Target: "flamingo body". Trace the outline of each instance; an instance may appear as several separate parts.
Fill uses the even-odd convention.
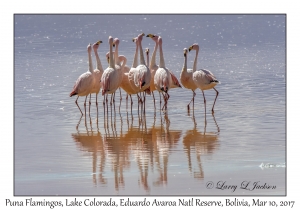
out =
[[[201,69],[195,72],[194,71],[193,77],[193,81],[194,83],[199,89],[204,90],[208,90],[214,88],[219,82],[216,78],[212,73],[211,71],[205,69]]]
[[[170,76],[171,78],[169,71],[165,68],[158,68],[155,74],[154,79],[154,84],[157,91],[162,92],[168,92],[169,89],[171,84],[170,81]]]
[[[70,97],[71,97],[75,95],[82,96],[87,96],[91,91],[93,87],[94,83],[94,78],[92,73],[91,72],[87,72],[82,74],[81,74],[77,80],[74,86],[72,92],[71,90]]]

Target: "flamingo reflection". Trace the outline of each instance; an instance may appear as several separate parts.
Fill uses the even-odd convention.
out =
[[[204,132],[200,132],[197,127],[197,123],[195,119],[194,112],[192,117],[194,125],[194,128],[190,130],[187,130],[185,135],[183,139],[184,150],[187,156],[188,162],[188,166],[190,173],[194,172],[193,173],[194,178],[199,179],[203,179],[204,177],[204,173],[201,160],[201,155],[204,155],[212,153],[218,146],[218,136],[219,128],[213,114],[212,115],[214,119],[217,129],[218,132],[206,132],[207,121],[206,118],[206,114],[205,112]],[[192,167],[193,157],[192,159],[193,152],[196,156],[196,158],[197,166]]]
[[[162,114],[157,120],[154,114],[152,127],[147,126],[146,117],[141,122],[140,120],[134,121],[133,116],[127,115],[125,121],[120,114],[121,121],[126,125],[121,125],[120,132],[117,133],[114,123],[107,125],[107,132],[103,134],[94,131],[92,125],[89,129],[88,123],[83,123],[86,129],[81,131],[77,130],[77,133],[71,135],[77,144],[80,150],[91,153],[92,161],[92,165],[93,183],[97,186],[105,186],[112,181],[117,192],[125,188],[126,180],[125,173],[132,170],[135,166],[139,172],[139,178],[137,181],[140,187],[148,193],[151,191],[151,186],[159,186],[168,184],[168,173],[169,157],[172,151],[178,144],[182,135],[182,130],[174,130],[170,129],[170,121],[167,112]],[[113,171],[113,182],[109,177],[110,171]],[[154,174],[154,177],[149,178],[149,174]]]
[[[100,132],[89,132],[83,133],[78,132],[71,135],[73,139],[77,144],[81,151],[86,151],[92,153],[92,170],[93,182],[96,186],[99,183],[103,185],[107,184],[107,178],[105,178],[105,169],[106,155],[105,148],[104,146],[102,137]],[[97,165],[99,165],[99,169],[97,171]],[[97,177],[98,174],[98,179]]]

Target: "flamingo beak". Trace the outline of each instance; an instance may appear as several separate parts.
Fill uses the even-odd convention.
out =
[[[153,34],[149,34],[145,36],[148,37],[153,38],[155,36]]]
[[[190,46],[189,49],[189,53],[193,48],[193,46]]]

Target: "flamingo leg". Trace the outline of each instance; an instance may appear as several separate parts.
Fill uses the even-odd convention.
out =
[[[105,118],[105,94],[103,97],[103,104],[104,116],[104,120]]]
[[[166,91],[166,102],[165,109],[167,109],[167,104],[170,97],[168,93]]]
[[[140,96],[139,93],[137,93],[138,101],[139,104],[140,102],[141,104],[142,100]]]
[[[126,96],[126,111],[128,108],[128,93]]]
[[[83,113],[80,108],[77,101],[78,101],[79,96],[77,96],[77,100],[76,98],[75,103],[79,109],[82,115],[83,115]]]
[[[97,123],[98,121],[98,104],[97,99],[98,93],[96,93],[96,101],[97,115]]]
[[[107,97],[108,99],[108,94],[106,94],[106,103],[107,117],[107,121],[108,119],[108,101]]]
[[[163,93],[162,93],[164,101],[164,104],[161,110],[163,110],[165,108],[166,110],[167,97],[167,95]]]
[[[131,105],[132,107],[133,103],[131,95],[129,95],[131,100]]]
[[[141,91],[140,94],[140,102],[143,103],[143,101],[142,97],[143,93]]]
[[[165,100],[164,94],[162,92],[163,98]],[[163,110],[165,103],[161,109],[162,110]],[[161,97],[161,94],[160,95]],[[160,102],[161,104],[161,101]]]
[[[131,95],[129,95],[131,100],[131,115],[132,113],[132,107],[133,103]]]
[[[206,101],[205,97],[204,92],[205,91],[201,90],[203,95],[204,100],[205,112],[206,114]]]
[[[160,106],[162,102],[161,101],[161,93],[159,91],[160,99]]]
[[[121,90],[121,88],[119,88],[120,96],[120,101],[122,101]]]
[[[137,94],[138,102],[138,111],[139,113],[139,109],[140,99],[139,94]]]
[[[98,108],[98,101],[97,103],[98,93],[96,93],[96,105]]]
[[[91,102],[91,95],[90,93],[89,106],[89,112],[90,114]]]
[[[154,104],[154,109],[156,109],[155,101],[154,92],[152,91],[153,100]]]
[[[216,91],[216,95],[212,109],[212,113],[214,113],[214,106],[219,93],[215,88],[212,88]]]
[[[194,98],[196,94],[194,91],[195,90],[191,90],[193,91],[193,97],[187,106],[188,110],[190,109],[190,104],[193,100],[193,109],[194,107]]]
[[[111,97],[110,105],[112,105],[113,101],[113,97],[114,93],[113,94],[112,92]]]
[[[86,114],[86,102],[88,95],[87,95],[85,99],[84,105],[85,109],[85,116]]]
[[[145,106],[146,100],[145,102],[146,98],[146,92],[143,93],[144,97],[144,115],[145,113]]]

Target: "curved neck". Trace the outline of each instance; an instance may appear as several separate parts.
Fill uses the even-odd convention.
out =
[[[146,64],[149,68],[149,53],[147,51],[146,56],[146,61],[147,59]]]
[[[197,60],[199,49],[196,49],[196,53],[194,61],[193,70],[193,72],[197,70]]]
[[[94,50],[95,55],[96,59],[96,61],[97,69],[101,71],[102,72],[103,72],[103,68],[98,54],[97,50]]]
[[[118,59],[120,63],[122,62],[121,70],[122,68],[124,71],[124,68],[127,62],[127,60],[125,56],[120,56]]]
[[[165,68],[165,64],[164,60],[162,46],[162,42],[160,45],[159,43],[160,57],[160,62],[159,67],[161,68]]]
[[[156,66],[156,53],[158,46],[158,42],[155,42],[155,46],[153,51],[151,59],[150,68],[152,68],[155,64]]]
[[[110,57],[109,62],[109,67],[116,69],[115,68],[114,59],[112,47],[112,44],[110,44],[109,59]]]
[[[145,65],[147,64],[145,64],[144,53],[142,48],[142,44],[140,40],[139,44],[140,52],[140,64]]]
[[[118,65],[120,65],[119,57],[118,52],[118,44],[116,44],[115,49],[114,56],[115,60],[115,64]]]
[[[89,66],[89,70],[92,74],[94,71],[92,61],[92,57],[90,51],[88,53],[88,60]]]
[[[137,56],[138,52],[138,43],[136,40],[136,50],[134,56],[134,60],[132,66],[132,68],[136,68],[138,64],[138,54]]]

